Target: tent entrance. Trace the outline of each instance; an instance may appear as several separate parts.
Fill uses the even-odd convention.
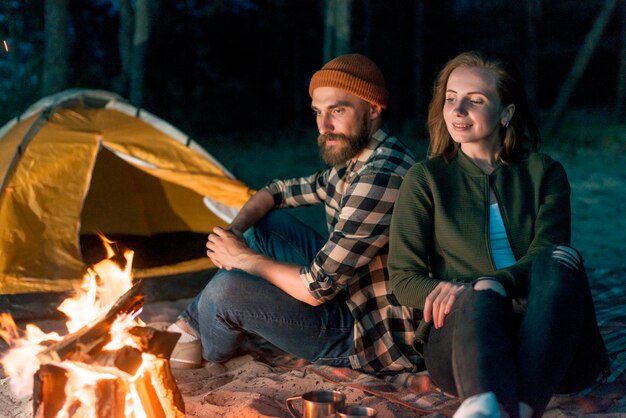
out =
[[[199,258],[206,257],[206,243],[208,234],[185,231],[181,232],[163,233],[149,236],[106,234],[107,238],[115,243],[113,247],[120,250],[128,248],[134,251],[133,267],[137,269],[145,269],[170,265]],[[90,234],[81,234],[80,243],[83,261],[88,265],[92,265],[102,260],[107,256],[99,236]]]
[[[135,253],[133,267],[140,269],[164,266],[206,257],[206,239],[212,225],[225,224],[217,216],[210,212],[202,202],[202,197],[194,191],[173,183],[165,181],[123,160],[104,147],[99,153],[93,170],[89,188],[81,214],[80,245],[83,260],[88,266],[103,259],[106,255],[98,232],[115,242],[118,249],[131,248]]]

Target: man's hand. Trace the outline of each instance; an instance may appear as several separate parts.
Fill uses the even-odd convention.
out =
[[[465,291],[468,287],[450,282],[442,281],[430,293],[426,299],[423,312],[425,321],[428,322],[433,321],[436,328],[440,328],[443,326],[445,317],[450,313],[453,305],[458,298],[461,292]]]
[[[245,270],[247,266],[246,263],[249,257],[255,254],[246,244],[241,233],[237,233],[237,231],[228,231],[220,227],[215,227],[212,234],[208,235],[208,240],[206,245],[207,249],[207,255],[218,268],[222,268],[228,270],[235,268]]]

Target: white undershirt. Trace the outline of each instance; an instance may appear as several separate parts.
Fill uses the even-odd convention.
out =
[[[506,234],[502,218],[497,203],[495,203],[490,205],[490,220],[489,224],[490,230],[490,242],[492,255],[496,269],[501,269],[509,266],[515,263],[516,261]]]

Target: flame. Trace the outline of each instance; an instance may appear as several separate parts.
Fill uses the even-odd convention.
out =
[[[11,315],[7,313],[0,313],[0,337],[8,343],[10,348],[0,359],[6,374],[11,377],[10,382],[12,391],[19,397],[23,397],[32,393],[32,376],[38,369],[40,364],[36,359],[37,354],[44,348],[41,343],[45,341],[57,341],[63,339],[56,332],[46,333],[33,324],[27,324],[26,329],[25,338],[20,338],[18,329]]]
[[[4,48],[6,52],[9,52],[9,48],[8,44],[6,40],[3,40],[3,42]]]
[[[90,268],[84,278],[80,290],[74,297],[66,299],[57,309],[64,313],[69,319],[66,325],[70,333],[78,330],[84,326],[92,323],[111,307],[120,296],[132,286],[132,270],[133,251],[127,250],[124,254],[126,265],[122,270],[111,258],[115,256],[109,241],[103,241],[109,257]],[[106,283],[97,283],[102,281],[105,277]]]
[[[137,325],[136,316],[140,314],[141,310],[131,315],[125,314],[120,314],[111,327],[110,333],[111,335],[111,341],[103,347],[103,350],[109,350],[111,351],[119,349],[125,346],[130,346],[135,348],[139,348],[128,332],[131,327]]]
[[[15,340],[19,338],[19,333],[16,325],[11,315],[7,313],[0,313],[0,337],[8,343]]]
[[[0,337],[6,341],[9,345],[10,349],[0,360],[7,375],[11,377],[10,382],[11,388],[14,394],[19,397],[24,397],[32,393],[32,377],[39,367],[39,363],[31,361],[41,351],[42,347],[38,343],[20,337],[16,324],[10,314],[2,313],[0,316]]]
[[[64,300],[58,309],[67,316],[66,328],[71,333],[91,324],[108,311],[111,306],[133,285],[131,270],[134,252],[128,250],[123,254],[126,262],[122,269],[113,259],[115,255],[109,241],[102,237],[107,253],[107,258],[87,270],[82,283],[73,296]],[[77,361],[67,360],[49,363],[67,370],[68,380],[65,387],[66,400],[64,405],[57,415],[57,418],[73,416],[93,416],[96,402],[94,391],[96,383],[108,379],[124,379],[127,389],[124,407],[126,416],[134,418],[146,417],[136,385],[137,381],[157,358],[142,352],[143,362],[133,377],[116,367],[93,366]],[[37,355],[51,342],[63,339],[56,333],[46,333],[33,324],[28,324],[22,336],[10,314],[0,313],[0,337],[9,344],[9,350],[0,359],[15,395],[22,398],[33,394],[33,377],[41,365]],[[137,318],[141,311],[130,314],[120,314],[113,323],[110,330],[111,340],[102,350],[116,350],[128,345],[139,349],[127,330],[132,327],[145,324]]]

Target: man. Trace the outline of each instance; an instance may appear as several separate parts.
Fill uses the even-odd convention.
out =
[[[169,330],[183,333],[171,358],[173,367],[199,367],[202,358],[212,361],[226,361],[232,356],[247,333],[259,335],[283,350],[318,364],[349,367],[367,372],[391,372],[415,369],[419,361],[414,345],[414,311],[399,305],[391,294],[386,266],[389,225],[394,202],[404,175],[415,161],[410,151],[401,142],[382,131],[382,110],[386,107],[388,94],[382,73],[372,61],[362,55],[351,54],[334,58],[312,77],[309,90],[319,131],[318,144],[322,157],[330,168],[307,177],[274,181],[251,197],[227,229],[217,227],[208,237],[207,254],[220,269]],[[326,240],[309,227],[282,211],[272,209],[321,203],[325,205],[329,236]]]

